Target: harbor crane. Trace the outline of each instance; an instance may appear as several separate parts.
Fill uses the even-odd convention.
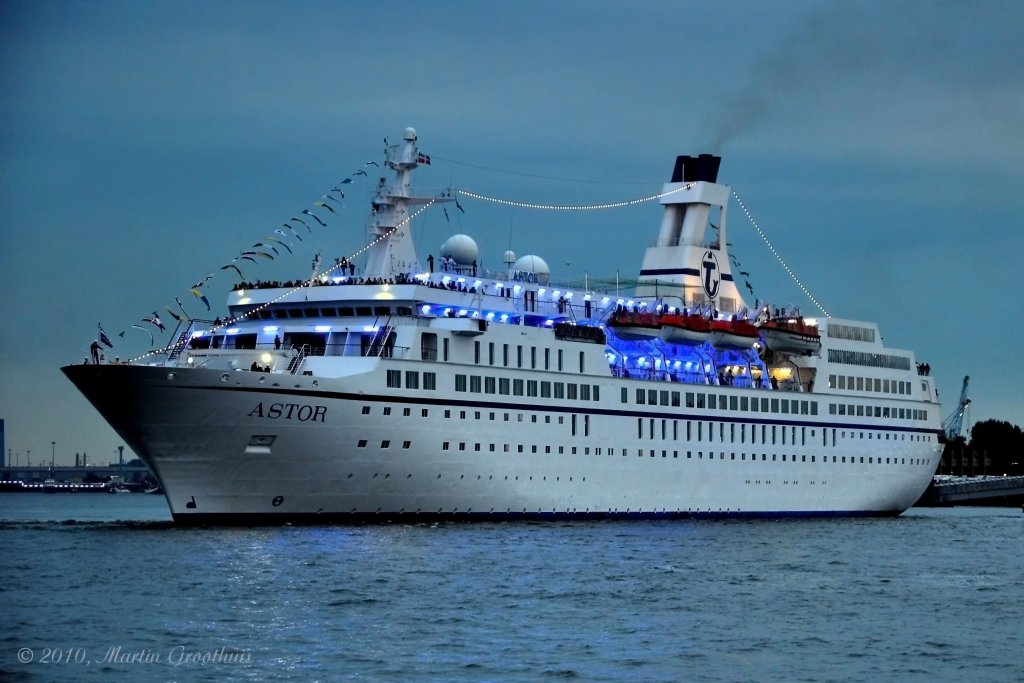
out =
[[[961,394],[957,408],[954,412],[944,419],[942,424],[943,430],[947,440],[952,441],[961,438],[961,434],[964,422],[964,418],[969,408],[970,400],[967,395],[969,379],[969,376],[965,376],[963,381]]]

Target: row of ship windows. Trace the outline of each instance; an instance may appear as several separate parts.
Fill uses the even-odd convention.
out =
[[[386,386],[390,388],[402,388],[402,371],[398,370],[388,370],[386,376]],[[405,388],[410,389],[420,389],[420,377],[421,373],[417,371],[405,371]],[[422,372],[422,388],[425,390],[436,390],[436,373],[432,372]]]
[[[770,425],[754,425],[728,423],[728,438],[726,432],[726,423],[696,420],[685,420],[685,440],[707,441],[711,443],[715,442],[716,424],[719,443],[737,443],[737,430],[740,443],[747,443],[748,436],[751,444],[769,444],[794,445],[807,445],[808,427]],[[858,439],[881,440],[930,442],[933,436],[926,434],[895,434],[856,430],[841,430],[834,428],[821,429],[823,435],[822,446],[835,445],[838,439]],[[679,440],[681,420],[673,419],[637,418],[637,439],[659,439],[664,440]],[[585,435],[590,435],[590,416],[585,414],[582,427]],[[487,410],[487,420],[496,421],[498,412]],[[571,415],[573,436],[577,431],[577,415]],[[472,411],[474,420],[483,420],[484,411]],[[471,411],[458,410],[458,419],[465,420]],[[445,408],[443,417],[451,420],[455,411]],[[386,406],[381,409],[384,416],[392,415],[392,406]],[[518,423],[526,422],[524,413],[515,413]],[[531,423],[539,423],[538,414],[529,414]],[[362,406],[362,414],[367,415],[371,413],[371,406]],[[550,424],[552,416],[547,414],[542,416],[544,424]],[[510,422],[512,413],[503,412],[503,421]],[[411,408],[403,407],[403,416],[411,416]],[[557,424],[564,424],[565,416],[557,414]],[[429,417],[428,409],[422,408],[421,417]],[[809,428],[810,437],[815,438],[817,429]]]
[[[750,443],[768,444],[770,439],[770,444],[795,445],[807,445],[808,427],[785,426],[771,425],[769,430],[769,425],[752,425],[729,423],[728,439],[726,432],[726,423],[707,422],[701,421],[685,420],[685,441],[703,441],[706,433],[708,442],[714,442],[717,424],[718,442],[736,443],[739,433],[739,443],[746,443],[749,435]],[[680,440],[680,420],[673,420],[649,418],[637,418],[637,438],[655,440],[660,431],[660,440]],[[849,431],[849,438],[869,439],[883,440],[883,433],[858,430],[839,430],[835,428],[822,429],[823,435],[822,445],[828,446],[830,435],[832,446],[836,444],[837,438],[846,439]],[[884,440],[918,441],[922,442],[931,441],[931,435],[915,434],[892,434],[885,432]],[[814,438],[817,430],[810,427],[810,437]],[[660,430],[656,427],[660,421]],[[696,430],[692,427],[696,422]]]
[[[858,376],[851,376],[830,374],[828,386],[832,389],[849,390],[900,395],[911,395],[911,381],[883,379]]]
[[[689,408],[727,410],[742,412],[818,415],[818,404],[814,401],[795,399],[719,395],[714,393],[685,392],[685,406]],[[665,390],[637,388],[635,392],[635,404],[640,405],[657,405],[680,407],[681,392]],[[620,399],[623,404],[629,403],[629,389],[622,386]]]
[[[298,307],[276,306],[269,308],[265,307],[255,312],[255,317],[262,319],[288,319],[301,318],[366,317],[374,316],[379,317],[387,317],[393,314],[401,316],[410,316],[414,313],[411,307],[398,307],[393,310],[389,306],[333,307]],[[242,313],[250,315],[247,311],[253,309],[242,309]]]
[[[869,406],[850,404],[829,404],[829,414],[836,415],[841,415],[894,418],[924,421],[928,420],[928,412],[922,409],[896,408],[877,406]]]
[[[518,453],[526,453],[528,447],[530,453],[565,454],[567,450],[570,454],[575,455],[582,451],[583,455],[603,455],[606,450],[608,455],[628,457],[632,449],[609,447],[544,446],[517,444],[514,451]],[[928,460],[920,458],[908,458],[864,456],[821,456],[820,462],[827,464],[873,464],[925,466],[929,464]],[[817,455],[773,454],[769,461],[768,454],[744,453],[733,453],[718,452],[718,460],[765,462],[815,463],[819,462]],[[443,441],[442,451],[502,452],[507,453],[513,452],[513,447],[509,443],[491,444]],[[636,448],[636,457],[656,458],[659,452],[661,458],[679,459],[680,451],[676,450]],[[685,459],[716,461],[716,453],[687,450],[685,454]],[[391,449],[391,440],[383,440],[380,444],[381,449]],[[357,448],[368,448],[368,441],[364,439],[357,442]],[[411,448],[411,441],[402,441],[402,450]]]
[[[455,374],[455,391],[462,392],[506,395],[590,401],[600,401],[600,387],[596,385],[546,381],[500,378],[486,376]]]
[[[506,367],[512,367],[512,349],[509,344],[502,344],[499,364],[495,342],[488,342],[486,357],[487,364],[493,366],[500,365]],[[538,347],[528,347],[529,359],[528,365],[530,369],[539,369],[542,362],[543,370],[551,370],[552,360],[551,349],[546,347],[542,348],[542,358],[538,358]],[[526,354],[527,348],[522,345],[515,345],[515,350],[514,366],[518,368],[527,367]],[[474,363],[478,365],[483,364],[483,349],[481,341],[474,341]],[[557,364],[556,370],[561,373],[564,369],[564,354],[562,349],[557,349],[555,359]],[[580,374],[585,371],[585,351],[578,351],[578,366]]]

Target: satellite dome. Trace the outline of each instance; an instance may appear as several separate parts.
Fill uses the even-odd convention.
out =
[[[408,141],[413,141],[417,140],[417,135],[416,130],[412,127],[407,127],[404,132],[404,139]]]
[[[540,257],[535,255],[526,255],[516,260],[512,268],[514,273],[531,273],[537,275],[537,281],[541,284],[548,284],[550,273],[549,265]]]
[[[503,262],[509,266],[511,266],[516,260],[516,256],[514,251],[510,250],[504,252],[503,258]]]
[[[452,259],[459,265],[472,265],[479,257],[479,251],[476,243],[470,236],[463,234],[452,235],[441,247],[440,252],[441,255]]]

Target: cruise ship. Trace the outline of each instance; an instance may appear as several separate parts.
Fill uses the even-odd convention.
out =
[[[368,243],[358,252],[292,282],[240,282],[228,295],[225,319],[184,321],[167,347],[126,363],[86,362],[61,369],[158,478],[175,521],[182,524],[350,521],[837,516],[896,516],[915,503],[928,486],[941,454],[941,416],[934,379],[912,351],[887,348],[875,323],[800,315],[797,309],[744,301],[727,247],[726,229],[731,187],[718,182],[720,156],[677,156],[670,180],[649,201],[663,210],[629,292],[555,283],[543,257],[504,252],[497,270],[482,269],[479,248],[471,235],[455,234],[424,261],[412,237],[417,215],[474,194],[452,189],[418,194],[412,176],[429,158],[419,151],[416,131],[409,127],[398,144],[386,144],[381,176],[373,191]]]

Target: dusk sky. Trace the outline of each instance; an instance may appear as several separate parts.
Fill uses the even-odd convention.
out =
[[[797,1],[704,3],[679,1],[357,2],[68,2],[7,0],[0,4],[0,312],[0,414],[11,454],[39,460],[73,463],[76,451],[105,464],[123,443],[62,374],[59,366],[83,361],[101,323],[116,345],[106,357],[131,358],[150,347],[143,317],[180,301],[193,316],[206,312],[189,287],[215,272],[204,290],[221,316],[233,278],[219,268],[369,161],[382,161],[384,137],[396,142],[410,125],[433,162],[416,175],[420,189],[452,187],[524,202],[597,205],[659,192],[678,154],[722,153],[720,181],[733,187],[794,273],[832,316],[878,322],[887,346],[914,351],[938,379],[943,416],[954,412],[964,375],[971,375],[971,422],[997,418],[1024,426],[1023,370],[1012,358],[1024,338],[1020,301],[1024,279],[1024,2],[822,2]],[[656,202],[615,210],[571,213],[513,209],[466,199],[463,212],[432,209],[416,222],[422,257],[457,232],[477,239],[483,267],[499,267],[504,250],[545,257],[556,280],[633,278],[661,220]],[[249,265],[248,279],[307,277],[316,250],[329,259],[355,253],[364,243],[372,176],[354,183],[339,214],[276,261]],[[759,298],[818,314],[732,201],[728,237]]]

